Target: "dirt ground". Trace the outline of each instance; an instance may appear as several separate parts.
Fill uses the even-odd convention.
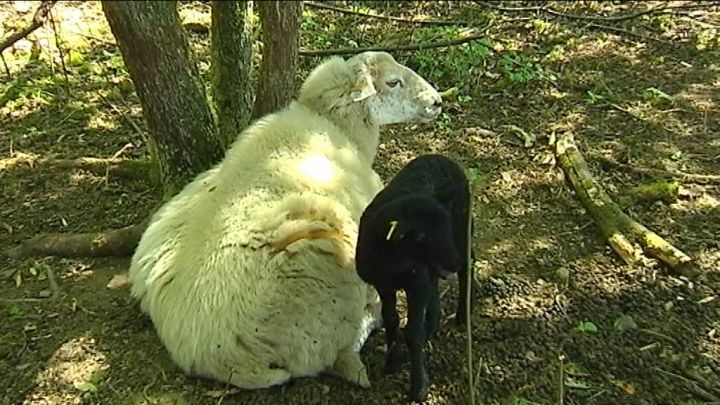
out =
[[[593,156],[608,156],[633,166],[720,175],[720,57],[717,32],[720,25],[720,6],[705,2],[684,7],[627,18],[583,19],[577,15],[624,16],[666,3],[550,2],[551,10],[534,10],[522,2],[505,2],[503,10],[473,2],[331,2],[339,7],[408,18],[415,16],[464,22],[466,26],[424,25],[378,19],[306,7],[302,47],[312,49],[429,42],[460,38],[469,33],[486,33],[487,40],[455,47],[391,53],[443,89],[458,87],[437,124],[385,128],[376,167],[385,180],[417,154],[439,152],[458,160],[473,174],[476,272],[481,288],[472,320],[473,358],[477,404],[506,404],[689,404],[710,403],[720,398],[720,185],[681,181],[677,199],[647,202],[626,200],[625,189],[651,179],[603,166]],[[387,378],[379,374],[383,364],[383,331],[373,334],[361,352],[371,372],[372,389],[361,389],[329,376],[301,379],[268,390],[240,391],[216,382],[186,376],[174,365],[126,286],[109,282],[127,271],[128,259],[10,258],[0,254],[0,403],[47,404],[86,403],[108,404],[143,403],[332,404],[403,403],[408,385],[408,371]],[[111,157],[123,148],[125,158],[146,157],[141,110],[97,2],[60,2],[54,15],[66,67],[61,66],[53,30],[46,27],[13,48],[3,53],[10,73],[0,72],[0,246],[3,250],[39,233],[97,231],[137,223],[151,213],[162,194],[150,181],[115,178],[78,169],[49,168],[33,158]],[[571,130],[596,177],[633,217],[690,255],[705,274],[699,281],[676,276],[654,261],[628,267],[611,250],[555,165],[550,140]],[[430,352],[431,404],[468,404],[466,334],[446,319]],[[38,4],[0,3],[0,39],[28,21]],[[208,5],[185,1],[180,9],[184,21],[208,24]],[[190,34],[204,74],[208,72],[207,35],[198,31]],[[442,282],[444,314],[453,310],[458,292],[453,282]],[[302,56],[300,77],[322,59]],[[527,148],[511,124],[537,137]]]

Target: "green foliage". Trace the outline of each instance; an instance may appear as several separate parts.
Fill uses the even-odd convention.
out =
[[[584,333],[596,333],[598,330],[598,328],[593,322],[589,321],[582,321],[578,324],[577,329],[580,331]]]
[[[447,87],[466,82],[474,67],[480,66],[492,53],[491,44],[487,41],[481,39],[450,48],[420,50],[415,54],[414,61],[420,74],[442,87]],[[461,31],[456,27],[424,27],[418,30],[416,41],[423,43],[452,40],[462,38]]]
[[[588,90],[586,93],[585,100],[588,104],[593,105],[605,99],[605,98],[606,97],[601,94]]]
[[[551,81],[556,80],[555,74],[542,67],[539,63],[524,55],[514,52],[508,52],[502,55],[498,63],[498,67],[503,76],[503,84],[506,86],[512,86],[523,85],[538,80],[544,80]]]
[[[451,125],[452,119],[450,115],[446,112],[442,112],[436,120],[434,124],[436,130],[442,133],[449,133],[452,129]]]

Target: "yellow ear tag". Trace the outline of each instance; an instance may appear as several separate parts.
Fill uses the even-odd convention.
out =
[[[391,226],[386,236],[386,240],[390,240],[398,223],[398,221],[394,220],[389,222]]]

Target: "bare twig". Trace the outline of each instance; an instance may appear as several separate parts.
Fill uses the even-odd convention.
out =
[[[467,343],[467,358],[468,382],[470,401],[471,405],[475,405],[475,386],[473,382],[473,368],[472,333],[471,306],[473,285],[474,265],[472,258],[472,243],[467,243],[466,253],[467,263],[466,273],[467,271],[466,309]],[[471,197],[468,201],[467,236],[468,241],[472,241],[472,204],[473,198]]]
[[[69,80],[67,67],[65,63],[64,52],[63,52],[59,36],[52,11],[49,12],[49,17],[54,34],[55,42],[59,55],[60,59],[66,86],[69,86]]]
[[[651,168],[637,167],[621,163],[611,158],[596,154],[593,157],[607,166],[627,171],[633,173],[647,176],[667,178],[674,178],[679,179],[685,182],[703,184],[720,184],[720,175],[711,175],[703,174],[685,173],[680,171]]]
[[[676,345],[679,345],[679,342],[674,338],[670,336],[649,329],[639,328],[638,331],[652,336],[657,337]]]
[[[565,357],[562,353],[559,357],[559,377],[558,386],[559,396],[558,401],[559,405],[564,405],[564,384],[565,372],[564,361]]]
[[[43,1],[33,16],[32,23],[26,27],[4,39],[0,44],[0,53],[19,40],[24,38],[39,28],[43,25],[50,11],[56,2],[57,1]]]
[[[52,294],[52,299],[53,301],[58,299],[59,298],[60,290],[58,285],[53,271],[51,268],[47,268],[46,272],[47,274],[48,280]]]
[[[488,36],[484,34],[474,34],[466,37],[454,40],[433,42],[424,44],[412,44],[395,46],[381,47],[383,46],[365,47],[343,48],[320,50],[300,50],[299,54],[303,56],[326,56],[335,55],[354,54],[369,51],[410,51],[437,48],[454,46],[482,39]],[[479,44],[494,51],[493,47],[482,42]]]
[[[109,101],[105,97],[98,93],[101,100],[115,112],[120,115],[123,120],[127,122],[140,137],[144,140],[146,140],[146,135],[135,121],[133,120],[122,111],[114,104]]]
[[[9,67],[1,51],[0,54],[0,60],[2,60],[3,65],[5,69],[6,74],[8,78],[9,79],[13,78],[12,77]]]
[[[676,5],[666,4],[648,8],[648,9],[632,13],[614,16],[599,16],[572,14],[559,11],[546,6],[526,7],[506,7],[498,6],[492,3],[478,2],[478,4],[484,7],[503,12],[541,12],[555,16],[570,19],[586,21],[617,22],[633,19],[644,15],[653,14],[659,14],[673,12],[676,10],[683,10],[717,6],[720,2],[708,2],[697,4],[682,4]]]
[[[665,370],[659,367],[655,367],[654,369],[659,372],[666,375],[679,379],[687,383],[688,386],[690,387],[694,394],[706,401],[713,403],[720,403],[720,398],[701,387],[694,381],[676,373]]]
[[[355,15],[364,17],[412,24],[433,25],[470,25],[470,21],[454,20],[430,20],[426,19],[420,20],[374,14],[341,8],[326,4],[310,1],[303,1],[304,5],[314,8],[328,10],[346,14]]]

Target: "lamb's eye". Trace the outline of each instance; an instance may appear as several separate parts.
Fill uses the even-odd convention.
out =
[[[397,87],[398,85],[402,85],[402,81],[399,79],[393,79],[387,82],[386,83],[388,87],[393,88]]]

